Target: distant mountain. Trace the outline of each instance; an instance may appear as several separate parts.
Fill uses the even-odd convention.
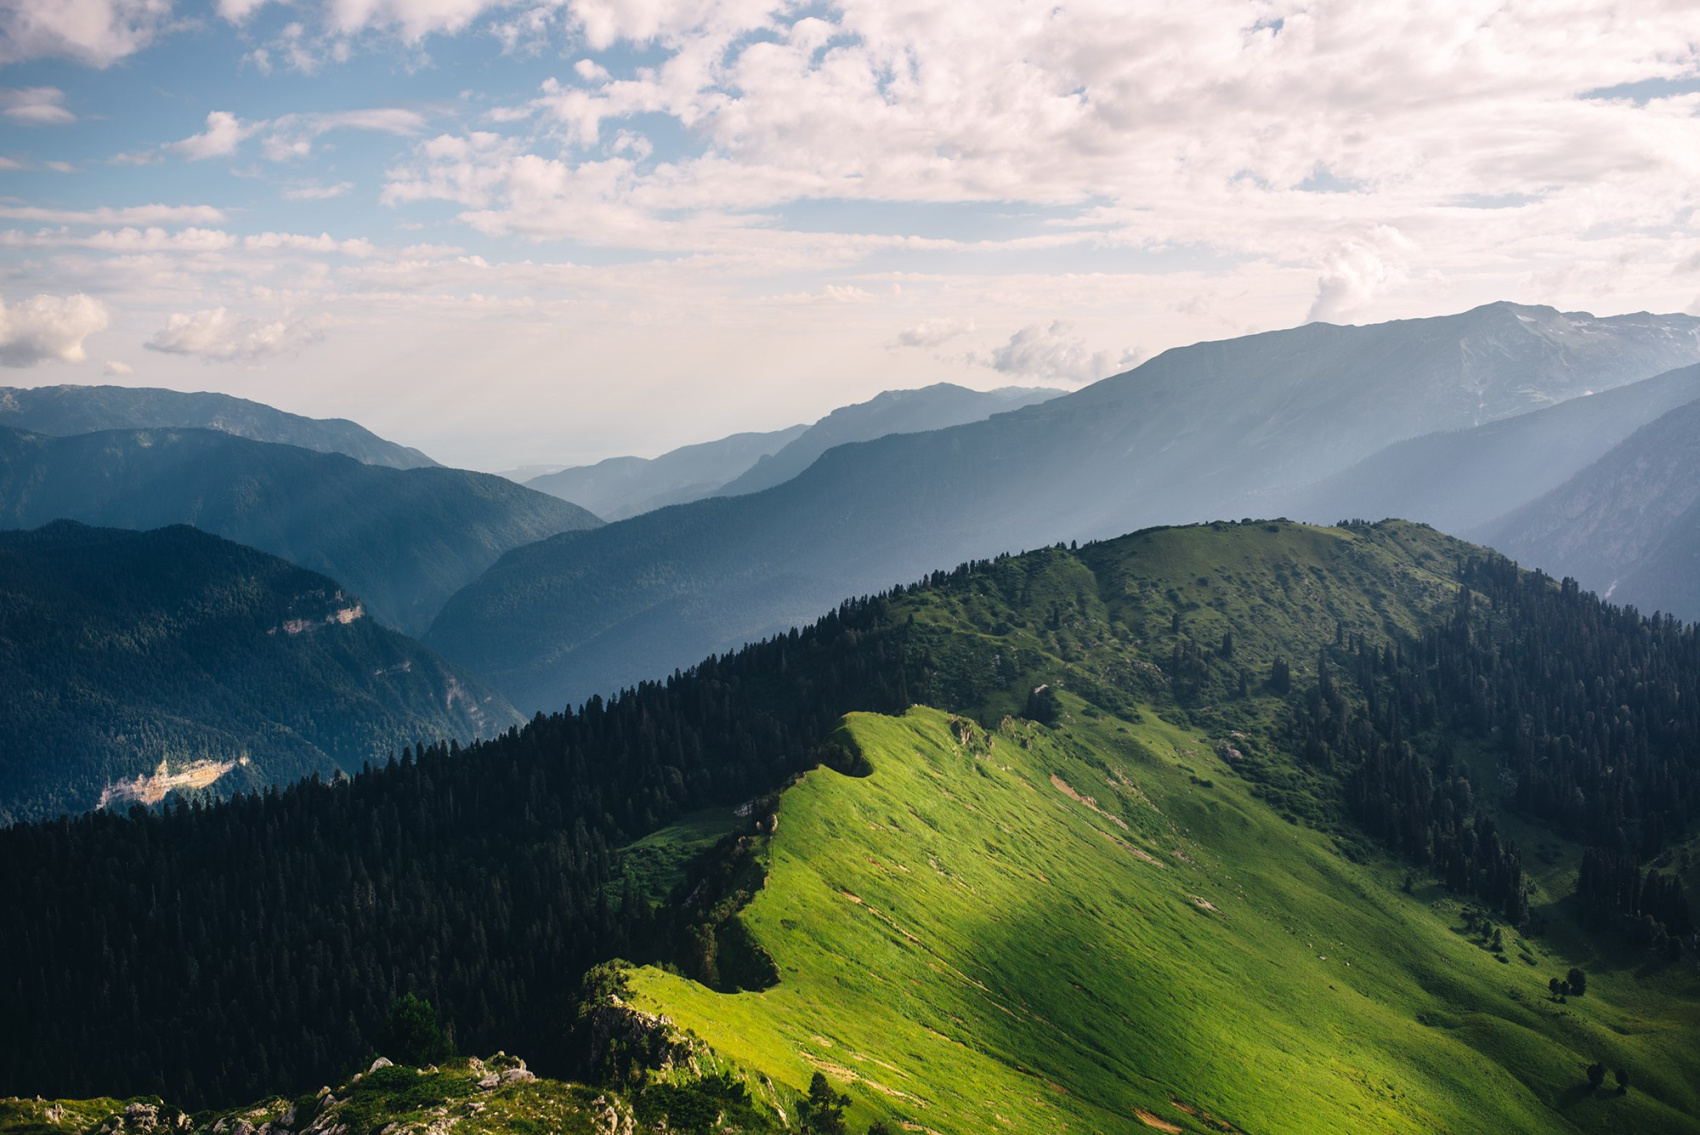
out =
[[[813,424],[767,433],[742,433],[712,442],[683,447],[652,459],[622,457],[535,477],[526,485],[584,506],[608,521],[625,519],[664,507],[716,496],[742,495],[790,480],[833,446],[895,434],[928,431],[985,419],[991,415],[1057,397],[1059,390],[1010,387],[984,392],[942,383],[920,389],[886,391],[865,402],[839,408]]]
[[[1646,612],[1658,610],[1689,620],[1700,619],[1700,400],[1663,414],[1557,488],[1533,502],[1476,530],[1483,540],[1529,567],[1538,567],[1555,576],[1569,576],[1618,603],[1634,605]]]
[[[1305,520],[1397,517],[1425,522],[1450,533],[1469,531],[1556,488],[1638,429],[1672,409],[1700,397],[1700,366],[1694,366],[1471,429],[1430,434],[1395,444],[1297,494],[1283,511]]]
[[[254,440],[292,445],[321,452],[345,454],[367,464],[403,468],[427,467],[438,464],[421,452],[386,440],[346,419],[315,419],[284,412],[257,402],[218,393],[177,391],[155,388],[65,385],[33,388],[0,388],[0,426],[56,437],[111,430],[181,428],[207,428]]]
[[[1320,324],[1174,350],[1076,393],[947,430],[892,436],[831,449],[799,476],[764,492],[662,509],[588,534],[518,549],[446,604],[426,641],[491,679],[525,711],[551,706],[668,671],[695,658],[802,622],[843,595],[875,590],[947,562],[1165,523],[1283,513],[1302,489],[1402,439],[1470,427],[1642,379],[1700,361],[1700,318],[1641,315],[1606,318],[1500,303],[1452,316],[1355,328]]]
[[[704,498],[769,454],[774,453],[807,429],[801,425],[766,433],[740,433],[715,441],[682,447],[652,459],[625,456],[606,459],[593,465],[569,468],[536,477],[526,482],[527,487],[582,505],[603,519],[618,520],[665,506]]]
[[[593,527],[601,522],[583,509],[491,475],[437,467],[401,470],[368,465],[346,456],[250,440],[211,430],[111,431],[56,438],[0,428],[0,527],[30,528],[64,517],[95,525],[146,529],[184,522],[332,576],[359,594],[378,621],[413,632],[428,626],[444,599],[474,578],[508,549],[559,533]]]
[[[506,700],[410,639],[377,625],[332,579],[184,525],[144,532],[101,529],[60,521],[33,531],[0,533],[0,824],[95,808],[157,802],[170,790],[208,789],[220,794],[358,768],[420,740],[490,736],[519,720]]]
[[[941,383],[919,389],[885,391],[868,401],[836,409],[768,458],[764,457],[745,473],[721,487],[714,495],[727,496],[750,493],[778,485],[801,473],[827,450],[845,443],[871,440],[892,434],[924,432],[982,420],[989,416],[1059,397],[1063,392],[1055,389],[1011,387],[982,392],[948,383]]]

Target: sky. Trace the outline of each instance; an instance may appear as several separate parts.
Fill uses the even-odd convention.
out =
[[[1404,3],[1193,1],[851,0],[836,4],[719,0],[0,0],[0,385],[112,383],[223,391],[314,416],[346,416],[448,463],[483,469],[590,461],[802,422],[885,389],[939,383],[1079,387],[1173,346],[1320,321],[1357,323],[1442,314],[1501,299],[1603,313],[1700,310],[1700,19],[1691,0]]]

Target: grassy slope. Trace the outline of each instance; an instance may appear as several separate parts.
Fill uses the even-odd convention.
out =
[[[1420,879],[1413,895],[1400,892],[1405,868],[1376,855],[1354,863],[1325,784],[1278,752],[1283,709],[1275,699],[1219,697],[1180,711],[1153,670],[1144,704],[1115,693],[1139,684],[1125,669],[1168,654],[1177,610],[1185,637],[1208,644],[1233,631],[1236,663],[1263,674],[1275,655],[1292,659],[1297,683],[1313,680],[1315,647],[1332,640],[1337,620],[1376,639],[1410,628],[1453,593],[1449,569],[1463,546],[1419,526],[1391,525],[1353,532],[1258,524],[1147,533],[1072,553],[1047,552],[990,573],[981,592],[910,597],[918,622],[953,631],[954,649],[1012,661],[977,717],[993,725],[1037,679],[1092,692],[1097,706],[1065,694],[1071,712],[1058,730],[1020,723],[964,745],[958,723],[921,709],[900,721],[859,714],[845,727],[876,768],[862,781],[820,769],[785,796],[768,885],[744,917],[781,966],[781,984],[764,992],[720,995],[659,970],[642,970],[636,983],[647,1007],[662,1009],[733,1059],[798,1088],[817,1067],[849,1084],[861,1122],[881,1114],[941,1131],[1140,1129],[1135,1109],[1188,1130],[1212,1129],[1174,1100],[1250,1131],[1700,1130],[1700,982],[1577,932],[1568,915],[1577,851],[1536,830],[1520,832],[1536,875],[1535,917],[1550,929],[1536,942],[1508,933],[1504,962],[1463,926],[1461,900]],[[1595,1059],[1632,1070],[1630,1094],[1586,1092],[1583,1068]],[[1552,1003],[1545,982],[1578,963],[1594,974],[1587,997]],[[1222,744],[1262,769],[1261,783],[1235,776]],[[1098,813],[1056,786],[1051,775],[1103,807]],[[1491,763],[1474,778],[1490,798]],[[1304,814],[1321,827],[1291,824],[1281,814]]]
[[[818,1068],[848,1083],[862,1121],[881,1114],[945,1132],[1137,1129],[1136,1108],[1186,1129],[1208,1129],[1174,1100],[1253,1132],[1695,1130],[1700,1104],[1695,983],[1620,971],[1595,974],[1587,996],[1560,1006],[1546,999],[1545,980],[1571,962],[1531,943],[1538,965],[1499,960],[1462,931],[1458,901],[1428,884],[1405,896],[1393,865],[1354,866],[1319,833],[1283,822],[1221,767],[1205,736],[1155,721],[1127,727],[1079,716],[1058,731],[1023,723],[961,742],[964,722],[919,709],[900,720],[858,714],[846,726],[876,768],[863,780],[819,769],[785,797],[767,886],[744,917],[781,966],[782,982],[765,992],[720,995],[656,969],[638,973],[640,996],[735,1060],[800,1088]],[[1636,1087],[1626,1096],[1577,1090],[1592,1059],[1630,1067]],[[1054,776],[1102,810],[1071,798]]]

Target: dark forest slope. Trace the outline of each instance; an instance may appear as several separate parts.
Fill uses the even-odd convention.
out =
[[[96,529],[64,521],[31,532],[0,532],[0,821],[37,818],[109,804],[120,809],[203,787],[218,795],[294,781],[310,774],[349,772],[417,740],[491,736],[519,720],[504,700],[424,648],[366,618],[358,599],[324,576],[185,526],[142,532]]]

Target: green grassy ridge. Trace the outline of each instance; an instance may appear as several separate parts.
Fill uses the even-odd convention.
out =
[[[817,1069],[849,1086],[858,1124],[878,1117],[939,1131],[1141,1131],[1138,1109],[1185,1130],[1214,1130],[1175,1100],[1249,1132],[1474,1131],[1692,1131],[1700,1129],[1700,986],[1687,971],[1596,970],[1587,996],[1559,1006],[1546,998],[1546,977],[1574,962],[1541,942],[1527,944],[1538,964],[1499,960],[1463,929],[1460,901],[1429,884],[1401,893],[1402,868],[1386,861],[1358,865],[1338,854],[1324,834],[1283,822],[1212,756],[1209,736],[1148,717],[1134,724],[1086,718],[1083,703],[1068,698],[1072,720],[1057,730],[1016,722],[991,735],[930,709],[897,719],[853,714],[845,728],[876,770],[861,780],[818,769],[785,795],[766,887],[742,915],[755,938],[778,962],[782,980],[767,991],[720,995],[658,968],[636,971],[633,981],[640,1006],[666,1014],[728,1058],[799,1090]],[[1583,1068],[1595,1059],[1632,1069],[1629,1094],[1587,1093]]]

